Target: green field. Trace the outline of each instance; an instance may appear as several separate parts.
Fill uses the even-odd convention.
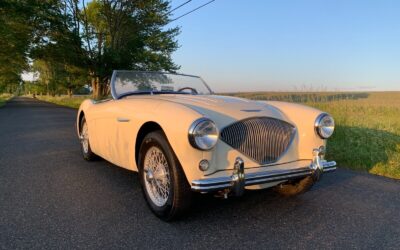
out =
[[[339,166],[343,167],[398,179],[400,179],[400,92],[345,93],[270,93],[255,92],[251,93],[236,93],[231,95],[252,99],[263,100],[276,100],[297,102],[316,107],[331,114],[335,118],[336,128],[334,135],[328,142],[327,148],[328,152],[327,158],[338,161]]]
[[[328,153],[327,158],[336,161],[342,167],[389,177],[393,178],[400,179],[400,92],[340,93],[286,93],[264,92],[250,92],[248,93],[239,93],[225,94],[228,95],[237,96],[257,100],[275,100],[295,102],[313,106],[329,113],[335,118],[336,128],[334,135],[328,142]],[[37,97],[39,99],[59,104],[77,108],[82,101],[88,97],[77,97],[69,98],[65,96],[57,97],[46,97]]]

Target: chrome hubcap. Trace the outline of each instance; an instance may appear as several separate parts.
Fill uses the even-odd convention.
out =
[[[151,170],[148,170],[146,174],[146,179],[149,183],[150,182],[154,181],[154,176]]]
[[[88,132],[88,128],[86,122],[83,123],[83,124],[80,138],[83,150],[86,153],[88,153],[89,143]]]
[[[145,187],[148,194],[153,203],[160,207],[165,205],[168,199],[170,190],[170,176],[168,167],[168,163],[165,156],[161,150],[158,147],[152,146],[146,153],[144,161],[144,169],[143,173],[145,178]]]

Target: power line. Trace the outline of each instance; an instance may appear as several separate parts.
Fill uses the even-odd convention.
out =
[[[199,9],[217,0],[212,0],[208,2],[188,12],[170,21],[170,23],[179,19]]]
[[[193,0],[189,0],[185,2],[173,9],[168,12],[167,15],[178,9],[191,2]]]

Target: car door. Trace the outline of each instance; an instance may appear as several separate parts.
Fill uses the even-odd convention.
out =
[[[134,118],[135,110],[124,100],[113,100],[106,103],[99,103],[98,106],[95,122],[96,132],[95,130],[96,138],[94,138],[96,146],[95,148],[95,152],[105,159],[118,166],[131,169],[134,154],[135,130],[137,133],[137,123],[135,123]]]
[[[157,100],[147,100],[146,98],[134,97],[131,98],[115,101],[116,104],[113,108],[113,118],[116,123],[112,138],[115,143],[115,152],[113,152],[113,162],[122,167],[133,170],[137,170],[135,155],[136,137],[142,125],[149,121],[154,121],[155,119],[153,112],[158,104]]]

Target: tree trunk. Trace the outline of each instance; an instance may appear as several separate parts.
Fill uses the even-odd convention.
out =
[[[103,94],[103,86],[100,81],[99,77],[92,77],[92,91],[93,99],[97,99],[96,100],[101,98]]]
[[[110,93],[110,84],[108,83],[104,83],[102,86],[102,95],[103,97],[107,97]]]
[[[99,82],[96,80],[99,80],[95,77],[93,77],[91,78],[92,92],[92,98],[94,99],[98,99],[99,97]]]
[[[68,88],[67,92],[69,97],[71,98],[72,96],[72,92],[73,94],[72,88]]]

